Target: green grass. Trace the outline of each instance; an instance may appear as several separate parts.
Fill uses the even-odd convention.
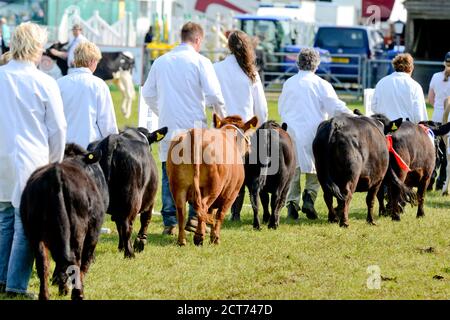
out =
[[[269,230],[264,226],[261,231],[253,231],[252,226],[252,213],[247,201],[240,223],[226,220],[222,230],[222,243],[217,247],[206,242],[203,247],[193,246],[192,235],[188,233],[188,243],[186,247],[177,247],[176,237],[162,236],[162,218],[158,215],[154,216],[149,228],[148,246],[133,260],[125,260],[122,253],[117,252],[118,234],[108,215],[104,224],[113,231],[108,235],[101,235],[96,251],[96,259],[87,276],[85,283],[85,293],[87,299],[450,299],[450,219],[449,215],[450,197],[441,197],[436,191],[426,194],[426,218],[415,219],[415,208],[408,207],[400,222],[393,222],[388,218],[376,218],[377,226],[369,226],[365,221],[366,213],[365,194],[359,193],[355,195],[351,204],[349,229],[345,229],[326,223],[326,208],[320,192],[316,207],[320,215],[318,221],[308,221],[303,214],[298,222],[286,221],[286,209],[282,210],[281,225],[277,231]],[[366,285],[368,277],[367,268],[371,265],[379,265],[383,279],[380,290],[369,290]],[[279,120],[275,102],[271,101],[269,105],[269,118]],[[39,280],[34,272],[30,284],[30,290],[37,293],[39,289]],[[136,115],[126,123],[117,113],[118,125],[133,124]],[[52,299],[59,299],[56,287],[51,287]],[[160,193],[157,194],[156,212],[161,209]],[[113,92],[115,104],[119,107],[117,93]],[[422,250],[431,247],[435,249],[428,254]],[[444,276],[443,280],[432,279],[436,275]],[[135,237],[139,225],[138,221],[134,225]],[[352,109],[360,105],[350,105]]]

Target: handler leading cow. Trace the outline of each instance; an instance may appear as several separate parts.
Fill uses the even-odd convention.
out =
[[[297,167],[287,198],[288,216],[297,220],[300,200],[300,173],[306,173],[306,183],[303,195],[303,202],[302,211],[311,219],[317,218],[317,214],[314,208],[314,203],[320,186],[317,177],[312,148],[312,144],[318,125],[330,116],[352,113],[338,97],[331,84],[314,74],[320,63],[320,56],[313,48],[304,48],[299,54],[297,60],[299,72],[285,82],[279,101],[279,113],[282,119],[288,126],[288,132],[295,142],[297,154]]]

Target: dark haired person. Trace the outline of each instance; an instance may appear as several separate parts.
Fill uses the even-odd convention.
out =
[[[450,95],[450,51],[445,56],[444,61],[444,65],[445,69],[442,71],[434,74],[430,82],[428,98],[430,103],[434,108],[432,119],[432,121],[437,122],[443,122],[444,106],[444,102]]]
[[[212,64],[210,60],[199,54],[204,35],[203,28],[198,24],[189,21],[181,29],[181,44],[169,52],[155,60],[151,67],[148,77],[142,89],[142,95],[152,111],[159,116],[159,127],[168,126],[168,134],[159,145],[159,154],[162,165],[162,208],[161,212],[164,224],[163,234],[174,234],[177,226],[176,209],[170,189],[166,169],[167,155],[171,140],[175,135],[200,125],[206,128],[207,120],[204,106],[213,106],[215,112],[222,118],[226,116],[224,102],[219,83]],[[190,205],[189,210],[189,218],[185,230],[194,231],[197,223],[195,210]]]
[[[320,63],[319,53],[314,48],[305,48],[300,51],[297,59],[298,73],[287,80],[284,84],[278,103],[279,113],[283,122],[288,123],[288,131],[296,146],[297,162],[297,168],[288,193],[286,203],[288,210],[288,217],[297,219],[300,208],[300,196],[301,192],[300,177],[302,173],[306,174],[305,189],[302,196],[303,203],[301,209],[309,219],[316,219],[317,215],[314,205],[320,185],[317,178],[312,146],[313,141],[318,127],[321,122],[342,113],[352,114],[344,102],[339,99],[331,84],[315,74]]]
[[[424,95],[422,88],[419,83],[414,80],[411,76],[414,69],[414,60],[410,54],[399,54],[394,58],[392,62],[395,72],[381,79],[376,86],[372,102],[372,111],[375,113],[382,113],[391,119],[408,118],[415,123],[428,120]]]
[[[219,80],[225,103],[226,110],[228,115],[238,115],[242,117],[244,121],[248,121],[255,115],[258,117],[259,125],[267,121],[267,103],[263,88],[255,63],[255,54],[252,41],[247,34],[241,31],[233,31],[228,38],[228,46],[231,54],[222,61],[214,64],[215,71]]]

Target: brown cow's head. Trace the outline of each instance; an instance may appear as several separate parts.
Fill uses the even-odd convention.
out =
[[[258,118],[255,116],[245,123],[240,116],[236,115],[229,116],[222,119],[216,114],[213,114],[213,124],[216,129],[221,129],[225,127],[228,129],[232,129],[234,128],[240,130],[244,139],[239,140],[243,143],[239,144],[241,154],[246,154],[249,150],[250,140],[249,136],[255,131],[258,123]],[[252,129],[250,133],[248,131]]]

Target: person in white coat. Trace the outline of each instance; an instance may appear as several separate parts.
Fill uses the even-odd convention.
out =
[[[61,96],[55,80],[37,69],[36,65],[40,59],[47,39],[47,33],[37,25],[32,23],[23,23],[15,29],[11,39],[11,50],[12,60],[0,68],[0,92],[2,113],[0,120],[0,293],[5,291],[11,295],[27,295],[27,289],[33,265],[33,254],[23,229],[19,208],[22,192],[30,175],[38,168],[53,162],[62,161],[65,147],[66,123],[64,116]]]
[[[312,144],[319,124],[330,117],[343,113],[352,114],[344,102],[339,99],[332,85],[315,74],[320,62],[320,57],[317,51],[312,48],[305,48],[300,51],[297,59],[298,73],[287,80],[284,84],[278,103],[279,113],[283,122],[288,124],[288,132],[296,145],[297,168],[288,193],[286,202],[289,218],[298,219],[298,212],[300,208],[300,196],[301,192],[300,177],[302,173],[306,173],[306,183],[302,198],[303,202],[301,210],[305,213],[309,219],[316,219],[317,215],[314,205],[320,185],[317,178],[312,148]]]
[[[101,53],[98,47],[93,42],[84,42],[79,45],[75,51],[74,68],[71,73],[57,80],[60,89],[64,107],[64,112],[68,126],[67,127],[67,143],[75,143],[85,148],[92,142],[102,139],[111,134],[118,133],[113,103],[108,85],[101,79],[93,75],[98,63],[101,58]]]
[[[142,89],[142,96],[152,111],[159,116],[159,127],[168,126],[168,134],[160,143],[159,155],[162,163],[162,208],[161,212],[164,224],[163,234],[174,234],[177,226],[176,210],[172,195],[170,191],[166,168],[167,155],[171,139],[177,134],[198,126],[207,127],[207,120],[204,106],[213,106],[214,110],[221,118],[226,116],[226,112],[220,86],[211,61],[199,53],[204,36],[203,28],[198,24],[189,22],[182,27],[181,34],[182,43],[171,51],[156,59],[151,68],[147,79]],[[191,205],[189,211],[189,219],[186,226],[186,230],[195,231],[197,221],[195,220],[196,214]]]
[[[372,101],[371,109],[375,113],[382,113],[390,119],[407,118],[412,122],[416,123],[428,120],[425,99],[422,87],[411,76],[414,69],[414,60],[410,54],[399,54],[394,58],[392,62],[395,72],[383,78],[377,83]]]
[[[431,80],[429,88],[428,98],[431,105],[433,105],[434,109],[432,117],[432,121],[441,123],[443,122],[444,108],[444,102],[450,95],[450,52],[448,52],[445,57],[444,62],[445,70],[434,74]]]
[[[225,107],[228,115],[238,115],[242,117],[244,121],[249,121],[252,117],[257,116],[259,126],[266,122],[268,114],[266,96],[265,98],[264,89],[255,64],[255,54],[250,37],[245,33],[241,31],[233,31],[228,38],[228,46],[231,54],[222,61],[214,64],[214,68],[220,84],[225,103]]]
[[[82,34],[82,28],[80,24],[74,24],[72,28],[72,32],[73,36],[72,40],[69,42],[67,52],[63,51],[59,51],[53,48],[50,51],[53,55],[63,59],[66,59],[67,61],[68,68],[74,68],[75,50],[79,44],[83,43],[83,42],[87,41],[86,37]],[[71,69],[70,72],[72,71]]]

